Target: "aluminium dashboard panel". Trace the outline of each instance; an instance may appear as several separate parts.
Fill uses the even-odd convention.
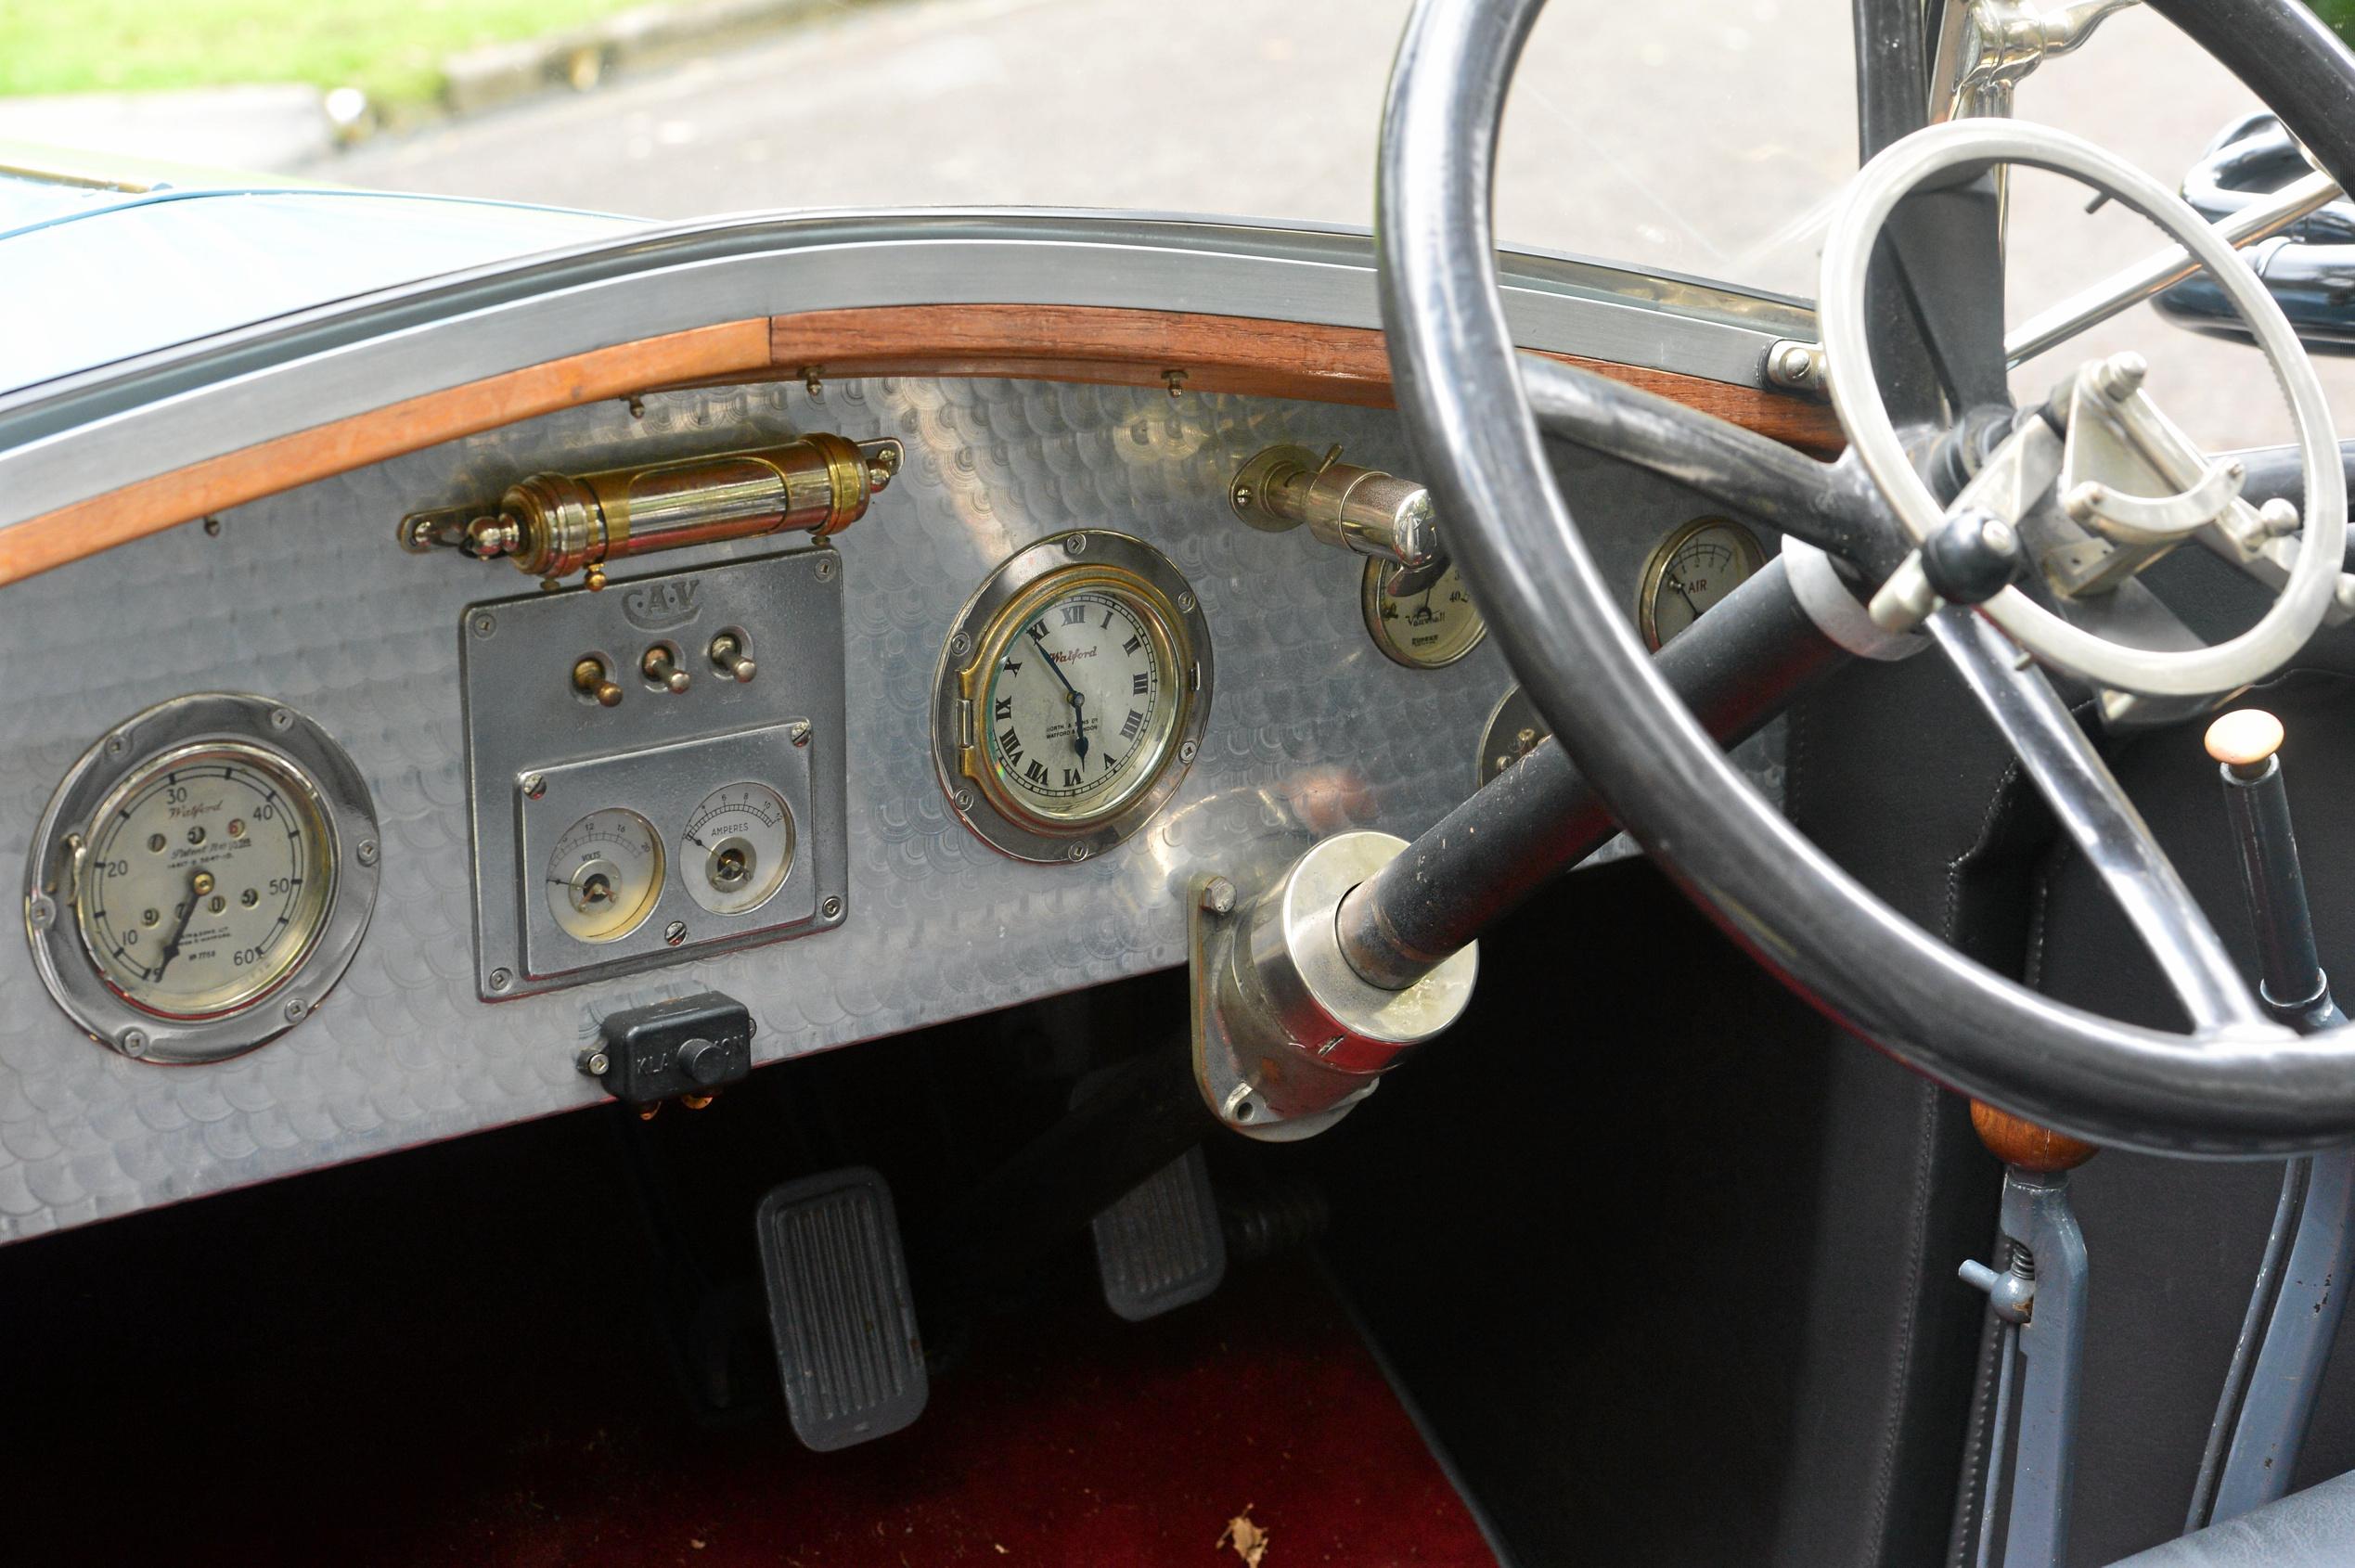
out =
[[[1183,888],[1196,868],[1272,869],[1313,840],[1353,828],[1413,835],[1462,798],[1482,721],[1510,679],[1494,641],[1444,670],[1409,671],[1382,655],[1361,624],[1358,561],[1296,533],[1267,535],[1236,524],[1224,499],[1235,466],[1268,443],[1345,444],[1352,460],[1414,473],[1395,417],[1382,411],[1125,388],[980,379],[882,379],[686,391],[577,408],[379,464],[223,513],[217,535],[192,523],[0,591],[0,668],[40,668],[45,679],[0,684],[0,865],[19,862],[51,789],[97,733],[148,704],[188,690],[252,688],[308,713],[351,752],[374,793],[384,845],[377,918],[343,980],[308,1021],[268,1047],[226,1063],[167,1069],[124,1060],[85,1039],[43,992],[21,938],[0,941],[0,1240],[9,1240],[595,1102],[603,1093],[573,1064],[606,1013],[709,989],[738,996],[757,1021],[753,1057],[763,1064],[1183,962]],[[849,919],[824,933],[492,1004],[478,999],[457,625],[463,607],[526,585],[504,566],[403,555],[392,533],[404,512],[493,494],[519,474],[727,449],[812,430],[901,438],[905,470],[862,521],[843,534]],[[1033,866],[996,854],[956,819],[933,773],[929,744],[931,678],[946,629],[973,586],[1023,544],[1077,526],[1120,528],[1167,554],[1199,594],[1219,660],[1219,696],[1197,760],[1165,810],[1117,851],[1074,865]],[[1605,570],[1629,588],[1658,536],[1708,507],[1688,492],[1605,460],[1565,454],[1564,477]],[[749,545],[694,553],[682,566],[763,554]]]

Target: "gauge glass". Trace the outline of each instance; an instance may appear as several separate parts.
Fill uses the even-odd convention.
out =
[[[91,821],[78,869],[77,917],[83,940],[99,974],[126,1002],[164,1018],[202,1018],[235,1009],[273,989],[299,966],[317,939],[334,891],[337,859],[316,788],[290,761],[256,747],[217,743],[169,752],[131,774],[102,801]]]
[[[1746,527],[1724,518],[1705,518],[1685,525],[1662,543],[1646,562],[1638,609],[1640,627],[1648,646],[1657,650],[1759,569],[1766,558],[1762,545]]]
[[[722,787],[707,795],[687,818],[679,852],[682,878],[695,902],[709,913],[732,916],[745,914],[766,903],[782,884],[791,865],[795,847],[794,823],[786,801],[766,783],[744,781]]]
[[[976,699],[983,785],[1000,806],[1054,829],[1079,829],[1110,817],[1152,784],[1171,755],[1183,705],[1168,615],[1152,590],[1117,574],[1084,572],[1049,578],[1010,606],[984,644],[985,669]]]
[[[656,905],[663,882],[664,858],[661,841],[644,818],[626,809],[610,808],[589,814],[570,826],[553,846],[546,870],[547,904],[557,925],[568,934],[584,943],[605,943],[621,939],[640,925]]]
[[[1487,635],[1486,624],[1453,563],[1420,592],[1394,596],[1384,585],[1398,570],[1392,562],[1371,559],[1364,572],[1361,598],[1367,629],[1379,649],[1394,662],[1411,668],[1435,669],[1452,664],[1477,648]]]

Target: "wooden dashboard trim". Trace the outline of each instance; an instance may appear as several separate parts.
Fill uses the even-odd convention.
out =
[[[1152,386],[1380,406],[1392,403],[1383,334],[1376,330],[1216,315],[1103,307],[971,304],[827,310],[731,321],[590,351],[448,388],[267,441],[116,489],[0,529],[0,586],[301,483],[563,408],[673,386],[781,377],[882,375],[985,376]],[[1843,440],[1829,408],[1808,400],[1675,373],[1553,353],[1547,356],[1645,389],[1811,452],[1835,451]]]

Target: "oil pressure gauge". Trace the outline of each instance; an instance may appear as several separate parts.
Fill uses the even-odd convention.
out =
[[[27,918],[37,969],[58,1005],[92,1035],[131,1056],[178,1063],[219,1060],[263,1043],[305,1017],[347,967],[371,914],[380,850],[367,788],[347,755],[321,728],[290,709],[255,697],[210,695],[178,699],[139,714],[103,737],[62,781],[41,822],[28,870]]]

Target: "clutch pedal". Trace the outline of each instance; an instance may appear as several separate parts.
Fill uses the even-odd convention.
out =
[[[1227,1250],[1203,1150],[1196,1145],[1095,1216],[1092,1229],[1102,1294],[1112,1311],[1128,1321],[1143,1321],[1211,1295],[1222,1281],[1227,1268]]]
[[[882,1176],[870,1168],[850,1166],[772,1189],[758,1206],[757,1222],[769,1320],[790,1418],[796,1435],[812,1450],[831,1451],[884,1436],[908,1426],[922,1411],[929,1396],[928,1376],[892,1199]]]

